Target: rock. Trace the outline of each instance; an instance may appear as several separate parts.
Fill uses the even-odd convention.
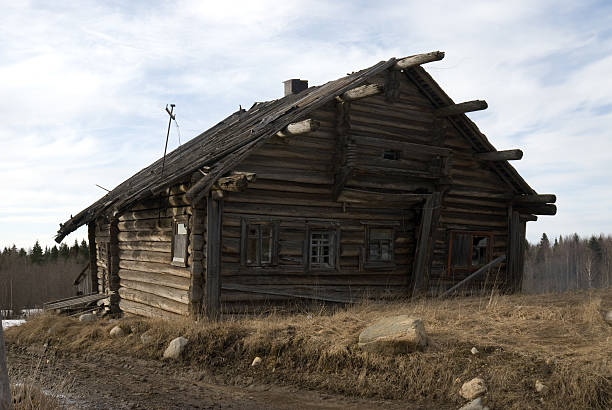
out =
[[[608,324],[612,325],[612,309],[605,314],[605,320]]]
[[[478,349],[476,347],[472,347],[472,349],[470,350],[473,355],[475,355],[479,353]]]
[[[538,380],[536,380],[535,384],[535,388],[538,393],[546,393],[548,389],[548,387]]]
[[[407,353],[422,349],[427,345],[427,338],[422,320],[417,318],[412,318],[406,315],[395,316],[382,318],[362,331],[359,336],[359,347],[365,351],[390,354]]]
[[[163,357],[165,359],[179,359],[188,343],[188,339],[181,337],[177,337],[170,342],[167,348],[164,352]]]
[[[151,331],[145,331],[140,337],[142,344],[146,346],[152,345],[154,341],[154,337]]]
[[[262,360],[260,357],[255,357],[251,365],[253,367],[255,367],[261,364]]]
[[[110,331],[110,336],[113,337],[118,337],[116,338],[122,337],[125,335],[125,331],[119,326],[114,326]]]
[[[462,407],[458,410],[489,410],[489,408],[485,406],[482,405],[482,398],[478,397]]]
[[[474,378],[468,382],[464,383],[460,389],[459,394],[464,398],[469,400],[473,400],[487,391],[487,389],[484,380],[480,378]]]
[[[79,316],[79,321],[82,322],[92,322],[96,320],[97,319],[95,315],[91,313],[87,313]]]

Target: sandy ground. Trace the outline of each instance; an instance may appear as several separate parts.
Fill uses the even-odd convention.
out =
[[[150,360],[130,359],[110,354],[93,354],[85,356],[69,355],[61,357],[44,349],[10,347],[8,353],[8,362],[14,379],[35,373],[44,390],[60,394],[62,405],[69,409],[278,409],[411,409],[405,401],[373,400],[358,399],[287,387],[251,384],[247,387],[230,386],[219,383],[205,373],[176,365]],[[22,380],[11,380],[18,383]]]

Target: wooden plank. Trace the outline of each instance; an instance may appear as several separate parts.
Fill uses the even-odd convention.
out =
[[[424,203],[422,212],[420,228],[417,245],[416,258],[414,263],[413,274],[414,278],[413,295],[421,291],[425,278],[425,274],[429,245],[431,237],[431,227],[434,203],[439,203],[439,193],[436,193],[427,197]]]
[[[174,266],[169,264],[165,264],[139,261],[120,260],[119,266],[123,269],[133,270],[152,273],[166,274],[179,276],[189,278],[191,274],[187,268]]]
[[[406,69],[428,63],[441,60],[445,57],[445,53],[440,51],[433,51],[435,52],[424,53],[411,56],[403,58],[397,61],[393,68],[397,70]]]
[[[458,283],[440,295],[439,298],[443,298],[447,296],[459,288],[463,286],[473,280],[480,275],[491,268],[496,266],[506,260],[506,256],[505,254],[498,257],[492,261],[480,268]]]
[[[454,104],[439,108],[434,111],[434,114],[439,117],[443,117],[447,116],[464,114],[464,113],[482,110],[486,109],[489,105],[483,100],[475,100],[466,102]]]
[[[206,274],[204,296],[205,312],[206,316],[213,319],[218,317],[220,310],[221,278],[220,272],[221,270],[221,261],[222,237],[221,232],[223,208],[223,201],[214,200],[210,194],[207,201],[207,238],[206,243],[207,247],[206,258]]]
[[[479,153],[474,154],[475,158],[479,160],[488,161],[497,161],[518,160],[522,159],[523,155],[522,150],[518,149],[514,149],[510,150],[494,151],[489,152]]]
[[[88,222],[88,233],[89,255],[89,265],[91,281],[91,290],[98,290],[98,283],[97,272],[98,268],[97,263],[96,235],[95,222]]]

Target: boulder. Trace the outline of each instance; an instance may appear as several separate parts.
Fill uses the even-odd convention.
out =
[[[255,357],[251,365],[253,367],[255,367],[261,364],[262,360],[260,357]]]
[[[110,336],[113,337],[118,337],[116,338],[122,337],[125,335],[125,331],[119,326],[114,326],[110,331]]]
[[[489,410],[489,408],[485,406],[483,406],[482,402],[482,398],[478,397],[467,404],[461,407],[459,410]]]
[[[605,315],[605,321],[610,325],[612,325],[612,310],[609,310]]]
[[[164,351],[163,356],[164,359],[179,359],[188,343],[188,339],[181,337],[177,337],[170,342],[166,350]]]
[[[151,345],[154,341],[154,337],[151,331],[145,331],[140,337],[141,341],[143,345],[147,346]]]
[[[475,378],[463,384],[459,392],[462,397],[469,400],[473,400],[487,391],[487,389],[484,380],[480,378]]]
[[[427,345],[427,338],[422,320],[417,318],[413,318],[406,315],[395,316],[382,318],[362,331],[359,336],[359,347],[365,351],[388,354],[407,353],[413,352],[421,349]]]
[[[79,316],[79,321],[82,322],[92,322],[96,320],[97,319],[96,315],[95,315],[91,313],[87,313]]]
[[[547,392],[548,388],[548,387],[538,380],[536,380],[535,384],[535,388],[538,393],[542,393],[543,394]]]

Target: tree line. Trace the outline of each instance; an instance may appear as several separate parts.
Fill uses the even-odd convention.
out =
[[[64,243],[57,246],[43,248],[37,240],[30,249],[18,248],[14,245],[4,248],[0,254],[0,304],[0,308],[7,313],[17,313],[23,309],[30,308],[40,308],[44,302],[75,296],[74,280],[88,263],[89,247],[85,239],[79,243],[76,239],[72,247]]]
[[[612,235],[602,235],[583,238],[576,234],[554,238],[552,242],[544,232],[538,244],[533,244],[526,243],[525,256],[525,266],[523,280],[523,290],[530,293],[560,292],[579,289],[611,287],[612,283]]]

